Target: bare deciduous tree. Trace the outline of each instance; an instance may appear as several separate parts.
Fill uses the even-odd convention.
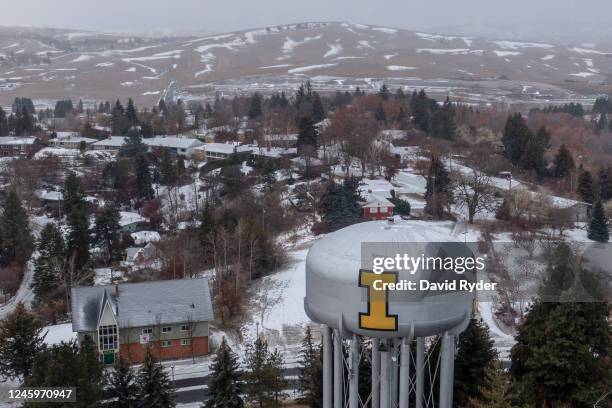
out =
[[[473,224],[475,215],[484,211],[489,211],[493,210],[495,200],[493,187],[490,177],[473,169],[472,174],[455,174],[456,196],[457,204],[459,208],[466,207],[468,212],[468,223]]]

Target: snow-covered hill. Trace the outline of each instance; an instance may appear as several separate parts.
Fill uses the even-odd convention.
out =
[[[17,95],[30,95],[40,98],[54,99],[67,97],[100,100],[131,96],[139,102],[154,102],[161,97],[199,98],[213,95],[214,89],[230,93],[253,90],[265,92],[291,88],[310,77],[321,90],[377,89],[383,81],[408,88],[427,87],[432,93],[453,94],[473,101],[542,100],[562,100],[605,91],[612,73],[612,44],[565,45],[441,35],[350,23],[303,23],[255,29],[196,38],[174,38],[156,39],[126,38],[100,33],[48,30],[0,29],[0,104],[7,104]],[[19,58],[27,54],[34,58]]]

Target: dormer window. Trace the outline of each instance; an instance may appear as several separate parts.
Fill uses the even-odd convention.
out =
[[[109,325],[107,326],[100,326],[98,330],[99,347],[101,351],[114,350],[118,349],[118,340],[117,325]]]

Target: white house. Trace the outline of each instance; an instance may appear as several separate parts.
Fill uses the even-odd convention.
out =
[[[195,149],[204,145],[204,143],[197,139],[187,137],[167,136],[156,136],[152,138],[143,139],[143,143],[147,145],[151,149],[169,149],[171,153],[183,156],[190,157],[193,155]]]
[[[118,152],[125,143],[125,136],[109,136],[108,138],[98,141],[94,142],[91,146],[92,150],[100,150],[107,151]]]
[[[79,136],[77,133],[69,132],[58,132],[56,138],[48,140],[52,146],[57,147],[69,149],[79,149],[83,143],[87,146],[92,144],[98,140]]]

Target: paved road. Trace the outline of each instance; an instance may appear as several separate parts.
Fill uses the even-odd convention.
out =
[[[182,403],[205,402],[208,398],[208,384],[211,378],[210,376],[203,376],[201,377],[188,378],[175,380],[174,383],[176,390],[176,400],[178,403]],[[296,368],[283,369],[284,377],[288,379],[288,385],[287,389],[292,390],[297,388],[298,382],[295,377],[299,374],[299,368]]]

